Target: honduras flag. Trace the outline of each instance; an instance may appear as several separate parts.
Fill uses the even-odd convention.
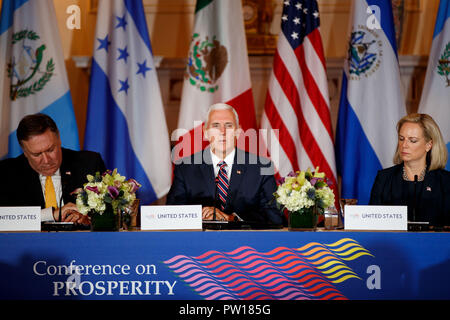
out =
[[[52,0],[3,0],[0,21],[0,123],[0,158],[15,157],[22,153],[16,137],[16,129],[21,119],[26,115],[40,112],[51,116],[55,121],[60,131],[60,135],[63,147],[79,150],[78,131],[70,93],[58,28]]]
[[[437,16],[431,49],[425,81],[419,108],[419,113],[426,113],[433,117],[439,126],[450,154],[450,0],[441,0]],[[450,160],[448,160],[446,169],[450,171]]]
[[[368,204],[370,193],[377,171],[392,165],[397,143],[396,122],[406,114],[403,93],[401,85],[391,2],[387,0],[355,0],[353,5],[352,22],[348,55],[344,68],[336,137],[336,155],[338,170],[342,178],[341,198],[348,198],[357,199],[359,204]]]
[[[165,195],[169,191],[171,180],[171,166],[169,138],[156,71],[154,64],[142,1],[129,0],[99,1],[93,60],[92,63],[84,148],[101,153],[107,167],[111,169],[117,168],[119,173],[129,178],[135,178],[142,186],[137,194],[142,204],[148,204]]]

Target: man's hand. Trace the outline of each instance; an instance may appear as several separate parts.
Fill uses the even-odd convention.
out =
[[[234,219],[234,217],[235,216],[226,214],[220,210],[216,208],[216,220],[227,221],[233,221]],[[213,218],[214,207],[203,207],[202,210],[202,216],[203,220],[212,220]]]
[[[61,209],[61,221],[66,222],[73,222],[78,224],[89,225],[90,225],[90,221],[89,217],[78,212],[76,205],[73,203],[68,203],[61,208],[54,211],[54,215],[55,221],[58,221],[59,217],[59,212]]]

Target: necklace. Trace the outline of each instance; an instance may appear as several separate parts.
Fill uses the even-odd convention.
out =
[[[418,177],[418,181],[423,181],[426,173],[426,170],[427,166],[425,165],[424,169],[423,169]],[[403,166],[403,175],[402,173],[403,180],[408,181],[410,181],[407,175],[405,168],[405,166]]]

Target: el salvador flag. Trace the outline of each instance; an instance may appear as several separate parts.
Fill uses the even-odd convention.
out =
[[[370,197],[370,193],[377,171],[393,165],[393,158],[397,144],[396,122],[406,114],[403,90],[401,84],[391,3],[389,0],[368,1],[364,0],[355,0],[353,5],[351,33],[348,55],[344,68],[336,137],[336,155],[338,171],[342,178],[341,198],[357,199],[359,204],[368,204]]]
[[[72,103],[59,33],[57,26],[57,22],[52,0],[3,0],[0,21],[0,123],[0,158],[16,157],[22,153],[16,137],[16,129],[21,119],[26,115],[40,112],[51,116],[58,126],[63,147],[79,150],[78,130]]]
[[[426,76],[420,104],[418,109],[420,113],[426,113],[433,117],[440,129],[450,155],[450,73],[449,69],[450,65],[450,0],[441,0],[436,20],[432,45],[430,53]],[[450,171],[450,160],[449,159],[445,168]]]
[[[171,181],[171,166],[169,138],[156,71],[153,61],[152,51],[142,1],[129,0],[99,1],[95,40],[91,74],[84,148],[101,153],[107,167],[111,169],[117,168],[120,174],[137,180],[142,186],[137,193],[142,204],[148,204],[168,193]]]

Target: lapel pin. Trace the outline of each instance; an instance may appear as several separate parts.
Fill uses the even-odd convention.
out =
[[[431,190],[432,192],[431,187],[427,186],[426,189],[427,191],[431,192]]]
[[[241,174],[241,171],[239,170],[236,171],[237,174]]]
[[[71,173],[72,172],[68,171],[64,173],[67,175],[71,175]]]

